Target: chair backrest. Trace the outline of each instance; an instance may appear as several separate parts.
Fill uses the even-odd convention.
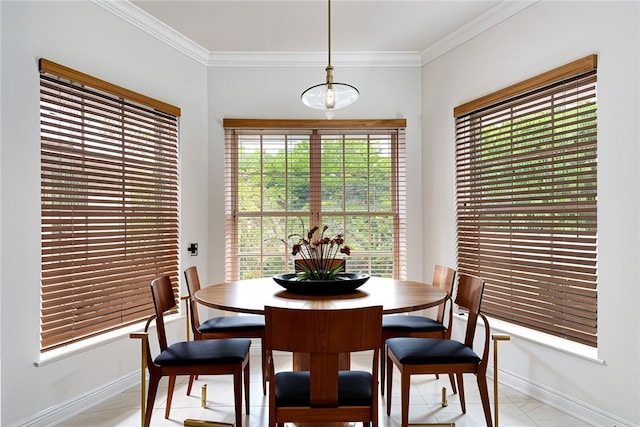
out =
[[[368,350],[374,350],[372,365],[374,383],[372,387],[377,387],[377,371],[381,336],[382,306],[337,310],[312,310],[279,308],[266,306],[265,311],[266,330],[265,335],[265,345],[268,352],[278,350],[290,352],[309,353],[309,360],[311,384],[311,406],[326,406],[337,405],[339,361],[339,354]]]
[[[448,299],[438,306],[438,310],[436,319],[439,323],[443,323],[446,305],[452,303],[449,299],[453,296],[453,291],[456,275],[456,270],[440,265],[435,265],[433,274],[432,285],[442,289],[448,294]],[[449,307],[451,310],[451,305]]]
[[[167,344],[164,320],[164,313],[173,309],[177,306],[176,298],[171,281],[170,276],[164,275],[154,279],[151,283],[151,291],[155,309],[157,332],[159,342],[160,350],[163,351],[167,348]]]
[[[192,329],[194,334],[198,333],[197,329],[200,327],[200,322],[198,312],[198,308],[194,298],[195,293],[201,289],[198,272],[196,266],[192,266],[185,269],[184,274],[188,292],[189,294],[189,299],[188,299],[191,321]]]
[[[465,340],[465,345],[472,348],[477,323],[477,319],[479,314],[484,287],[484,281],[477,277],[465,274],[459,274],[457,295],[455,301],[458,305],[468,311],[468,316]]]

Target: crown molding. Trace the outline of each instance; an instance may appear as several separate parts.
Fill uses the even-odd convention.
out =
[[[273,51],[271,52],[211,52],[209,60],[207,65],[217,67],[232,66],[257,67],[274,66],[300,67],[313,66],[327,66],[327,52],[289,52]],[[369,67],[373,66],[382,67],[420,67],[420,52],[340,52],[332,51],[331,56],[333,65],[344,67]]]
[[[242,67],[317,66],[326,64],[326,52],[284,52],[280,51],[262,52],[235,52],[209,51],[126,0],[89,0],[92,2],[203,65],[211,67],[225,67],[238,66]],[[532,5],[540,0],[504,0],[497,5],[477,18],[440,40],[430,47],[420,52],[332,52],[333,63],[340,66],[359,67],[419,67],[425,65]]]
[[[442,39],[421,52],[421,65],[425,65],[470,40],[518,13],[540,0],[526,0],[514,1],[504,0],[486,12],[462,27],[446,36]]]
[[[171,47],[202,64],[207,65],[209,60],[210,52],[201,46],[131,3],[127,0],[90,0],[90,1],[152,36],[165,43]]]

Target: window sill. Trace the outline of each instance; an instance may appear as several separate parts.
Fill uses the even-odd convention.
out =
[[[526,340],[536,344],[551,348],[571,355],[576,356],[591,362],[604,365],[605,361],[598,358],[598,349],[594,348],[551,335],[493,318],[489,318],[489,323],[492,333],[496,332],[505,333],[511,336]],[[456,314],[455,316],[461,319],[467,317],[464,315]]]
[[[37,367],[49,364],[104,345],[129,336],[130,333],[142,331],[146,322],[144,321],[139,323],[132,325],[94,337],[40,354],[39,359],[33,363]],[[175,314],[165,317],[165,325],[183,319],[183,315]],[[151,328],[154,328],[156,324],[152,323]]]

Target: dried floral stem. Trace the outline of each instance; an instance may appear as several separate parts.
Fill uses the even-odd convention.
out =
[[[299,255],[303,262],[298,266],[303,270],[298,274],[298,278],[302,280],[309,279],[333,279],[342,269],[342,263],[334,266],[335,259],[339,252],[348,256],[350,252],[349,246],[345,244],[343,235],[339,234],[332,238],[326,237],[325,234],[328,228],[325,224],[320,233],[319,239],[314,239],[315,235],[318,231],[320,227],[316,226],[309,230],[306,237],[296,233],[288,236],[288,239],[294,238],[298,239],[297,243],[290,245],[287,240],[281,239],[290,248],[293,256]]]

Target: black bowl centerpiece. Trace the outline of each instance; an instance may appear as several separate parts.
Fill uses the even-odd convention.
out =
[[[366,283],[370,276],[362,273],[338,273],[333,279],[300,279],[299,275],[295,273],[290,273],[286,274],[278,274],[273,277],[274,281],[290,292],[299,294],[318,295],[333,295],[351,293],[361,286]]]

